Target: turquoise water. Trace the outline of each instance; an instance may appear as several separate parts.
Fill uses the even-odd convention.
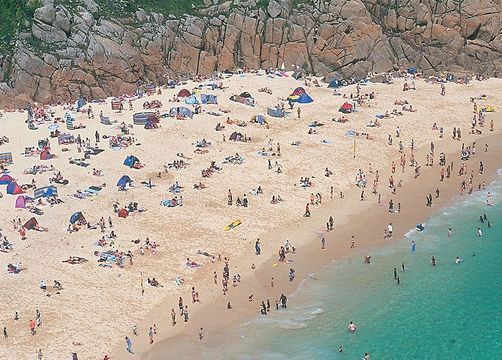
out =
[[[322,271],[307,278],[290,298],[287,311],[273,311],[269,317],[259,316],[240,327],[235,335],[240,341],[231,341],[232,346],[215,349],[207,346],[203,358],[220,359],[360,359],[367,351],[373,359],[502,359],[502,238],[502,171],[499,177],[487,190],[467,197],[444,209],[426,223],[426,230],[421,233],[412,230],[401,240],[373,254],[372,265],[363,264],[359,256],[329,266]],[[492,228],[480,223],[478,219],[485,212],[492,224]],[[350,320],[359,327],[353,335],[346,330]],[[402,283],[397,286],[393,276],[393,267],[397,268]],[[485,206],[488,190],[493,196],[494,206]],[[417,244],[417,252],[411,253],[410,244],[413,239]],[[437,259],[437,267],[430,266],[431,255]],[[477,226],[483,229],[484,237],[477,237]],[[404,260],[407,270],[403,273],[399,267]],[[447,233],[450,226],[455,234],[449,239]],[[455,265],[456,256],[462,257],[464,261]],[[337,353],[340,345],[344,348],[344,353]]]

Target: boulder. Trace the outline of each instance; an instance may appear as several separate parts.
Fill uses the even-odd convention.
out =
[[[46,5],[36,9],[34,14],[34,18],[46,24],[51,25],[52,25],[56,17],[56,9],[51,5]]]

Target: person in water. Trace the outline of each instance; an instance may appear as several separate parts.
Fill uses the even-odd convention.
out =
[[[463,262],[463,259],[457,256],[455,260],[455,264],[459,264],[459,263]]]
[[[432,266],[436,266],[436,260],[434,256],[432,256],[431,261]]]
[[[348,330],[351,332],[355,332],[357,328],[355,324],[351,321],[349,325],[348,326]]]

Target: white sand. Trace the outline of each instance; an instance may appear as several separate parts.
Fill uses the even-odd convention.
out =
[[[51,139],[52,151],[59,158],[41,162],[38,157],[26,158],[20,155],[26,146],[36,146],[38,139],[48,137],[47,124],[34,131],[28,130],[24,121],[27,114],[6,112],[0,120],[0,134],[10,138],[10,143],[0,146],[0,152],[13,151],[15,164],[8,168],[21,186],[35,178],[38,186],[46,186],[51,173],[23,176],[23,170],[37,164],[54,165],[71,184],[58,187],[60,198],[66,203],[44,209],[45,215],[36,217],[41,225],[50,228],[48,232],[27,232],[27,240],[21,241],[9,220],[20,217],[23,223],[33,215],[26,210],[14,209],[16,196],[6,195],[5,186],[0,187],[3,197],[0,201],[0,229],[15,246],[14,252],[0,254],[0,277],[3,289],[0,295],[0,326],[7,326],[10,338],[1,340],[0,358],[21,359],[34,357],[39,347],[49,359],[66,359],[73,350],[83,358],[96,358],[105,354],[151,309],[167,295],[187,290],[196,274],[210,267],[208,258],[196,255],[197,249],[225,256],[252,252],[255,239],[262,233],[301,217],[311,192],[320,192],[327,200],[330,186],[339,191],[351,186],[358,168],[382,168],[398,158],[398,141],[395,137],[396,126],[400,126],[405,147],[414,139],[417,147],[439,140],[439,132],[431,130],[434,122],[445,128],[445,136],[450,137],[454,126],[461,126],[464,135],[470,127],[473,106],[467,100],[482,93],[497,94],[502,81],[496,79],[464,85],[446,84],[446,97],[440,97],[440,87],[416,79],[417,91],[402,92],[402,79],[394,85],[373,84],[361,87],[364,94],[373,91],[378,95],[369,107],[361,107],[357,113],[346,115],[350,121],[344,124],[331,122],[331,118],[342,116],[338,109],[345,99],[332,95],[333,89],[306,87],[315,103],[302,105],[302,118],[298,121],[295,108],[291,117],[280,119],[268,118],[270,129],[254,124],[243,127],[228,124],[223,132],[215,132],[214,125],[227,119],[249,121],[254,114],[266,114],[266,107],[274,105],[302,83],[291,78],[270,79],[264,76],[247,75],[223,81],[227,89],[206,92],[218,95],[219,105],[202,106],[204,110],[231,109],[230,114],[217,117],[203,114],[186,121],[163,119],[159,130],[146,130],[136,125],[132,132],[141,145],[118,151],[110,150],[107,141],[100,141],[106,151],[90,159],[90,166],[86,168],[68,164],[68,156],[80,157],[74,144],[64,153],[55,139]],[[100,231],[83,229],[71,234],[66,231],[68,220],[75,211],[81,211],[92,224],[111,215],[118,238],[114,246],[122,251],[131,250],[135,256],[134,266],[106,268],[99,267],[92,252],[107,250],[93,244],[101,237]],[[95,119],[89,120],[81,113],[75,123],[83,122],[88,128],[69,132],[94,139],[94,131],[109,135],[118,133],[113,127],[99,124],[99,111],[119,122],[132,123],[132,112],[124,111],[121,115],[111,111],[109,98],[105,105],[93,105]],[[365,126],[378,113],[394,110],[394,99],[407,99],[418,112],[382,120],[380,129]],[[267,169],[267,160],[256,154],[269,140],[281,144],[282,155],[278,160],[284,170],[281,175]],[[161,198],[172,197],[167,188],[176,181],[185,187],[183,207],[167,208],[159,205]],[[111,209],[115,200],[122,205],[135,201],[149,211],[119,220]],[[156,178],[163,165],[176,159],[179,151],[190,157],[188,168]],[[172,107],[168,101],[181,87],[135,101],[135,110],[139,112],[145,100],[160,99],[163,103],[162,112]],[[130,240],[147,238],[160,244],[160,253],[139,256],[139,248]],[[70,197],[76,190],[107,183],[98,196],[82,200]],[[65,286],[61,294],[48,297],[38,287],[41,278],[50,286],[56,278]],[[249,91],[258,102],[255,108],[232,102],[227,98],[243,91]],[[237,197],[247,193],[251,204],[247,208],[226,205],[228,188]],[[370,133],[374,140],[357,139],[356,159],[353,159],[353,140],[344,134],[349,129]],[[35,309],[42,311],[43,323],[34,337],[30,335],[28,321],[34,317]],[[194,154],[192,143],[203,138],[213,143],[207,155]],[[147,167],[133,171],[122,164],[126,156],[131,154],[137,156]],[[116,182],[125,173],[135,181],[135,186],[126,192],[117,191]],[[145,295],[141,295],[140,286],[141,273],[146,277],[155,277],[165,287],[155,288],[145,285]],[[201,177],[201,169],[207,168],[212,160],[224,168],[207,180]],[[245,157],[244,165],[222,165],[223,157],[237,153]],[[233,143],[227,139],[234,130],[252,137],[251,143]],[[6,264],[20,262],[28,269],[15,276],[6,272]],[[294,185],[303,176],[315,177],[313,189],[301,189]],[[90,261],[80,266],[61,263],[70,256],[84,256]],[[200,270],[187,269],[184,264],[186,256],[207,265]],[[318,135],[307,135],[308,123],[314,120],[324,122],[324,126],[317,129]],[[244,223],[235,230],[224,232],[223,227],[237,217]],[[477,104],[502,106],[501,99],[490,96]],[[179,287],[171,282],[178,275],[187,281],[187,286]],[[280,195],[285,201],[276,205],[270,205],[271,195]],[[264,195],[254,196],[247,192],[262,185]],[[149,179],[157,186],[150,190],[139,183]],[[257,89],[266,86],[273,90],[273,95],[259,93]],[[209,187],[201,191],[192,189],[200,180]],[[104,177],[92,176],[92,168],[103,169]],[[339,89],[344,94],[355,93],[355,86]],[[387,146],[388,133],[394,136],[394,146]],[[323,175],[326,166],[335,174],[328,178]],[[65,110],[55,106],[56,116],[62,116]],[[19,311],[20,321],[13,322],[14,311]],[[291,146],[292,141],[302,141],[300,148]],[[332,145],[321,144],[321,139],[331,139]],[[222,142],[222,133],[226,134],[227,142]],[[185,86],[192,90],[193,82]]]

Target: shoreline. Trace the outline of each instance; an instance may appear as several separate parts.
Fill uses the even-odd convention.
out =
[[[175,304],[174,299],[165,299],[138,325],[144,335],[145,326],[155,320],[160,332],[152,346],[147,345],[147,336],[133,338],[136,355],[130,357],[119,345],[112,354],[114,358],[158,359],[167,349],[185,341],[192,341],[190,353],[183,353],[179,358],[192,357],[202,351],[204,341],[224,343],[229,330],[258,314],[261,300],[271,299],[271,304],[282,293],[290,295],[307,276],[332,263],[353,256],[361,259],[372,251],[399,240],[416,224],[426,220],[459,197],[458,189],[461,179],[466,179],[467,175],[460,177],[456,165],[450,179],[442,183],[438,180],[440,167],[437,163],[432,167],[423,167],[418,181],[412,178],[412,169],[407,165],[403,180],[403,189],[398,189],[395,195],[383,184],[390,171],[380,171],[380,184],[385,190],[380,190],[382,206],[378,206],[375,195],[369,194],[364,202],[359,201],[360,189],[354,186],[347,191],[343,200],[336,198],[313,214],[311,219],[298,221],[292,230],[290,225],[267,233],[260,237],[264,244],[273,239],[289,239],[292,244],[302,243],[291,256],[295,263],[272,267],[278,261],[275,255],[261,256],[260,261],[253,255],[249,255],[232,264],[243,279],[243,283],[232,289],[225,296],[221,295],[219,286],[208,284],[196,288],[201,292],[204,304],[190,311],[191,320],[180,329],[179,322],[173,330],[170,324],[169,310]],[[484,175],[475,174],[473,183],[484,181],[488,184],[502,163],[497,161],[502,153],[502,134],[495,132],[482,137],[467,135],[464,139],[466,144],[476,140],[479,151],[468,163],[468,173],[476,166],[474,162],[482,159],[485,166]],[[447,164],[453,161],[455,165],[460,164],[458,153],[461,142],[450,140],[440,142],[435,153],[443,152],[447,153]],[[324,222],[342,202],[344,206],[343,213],[336,212],[334,230],[326,234],[326,249],[321,252],[320,236],[325,230]],[[430,209],[425,206],[426,189],[432,194],[436,186],[440,189],[441,195]],[[387,201],[391,198],[403,205],[399,214],[387,213]],[[394,224],[394,233],[391,240],[383,240],[383,230],[390,220]],[[295,269],[298,278],[292,283],[288,281],[288,267]],[[356,249],[350,249],[350,233],[363,241],[356,243]],[[427,149],[422,148],[417,151],[416,159],[422,164]],[[197,338],[199,327],[204,327],[204,340],[199,342]],[[212,283],[209,269],[200,281]],[[261,250],[274,255],[274,248],[263,245]],[[255,300],[251,304],[247,300],[248,294],[253,294]],[[227,311],[225,301],[230,301],[233,308]],[[489,153],[483,153],[485,143],[489,144]],[[274,289],[270,287],[271,274],[274,278]],[[357,224],[350,221],[353,216],[358,216]],[[250,264],[254,260],[256,270],[250,270]],[[366,223],[366,229],[360,230],[360,223]]]

